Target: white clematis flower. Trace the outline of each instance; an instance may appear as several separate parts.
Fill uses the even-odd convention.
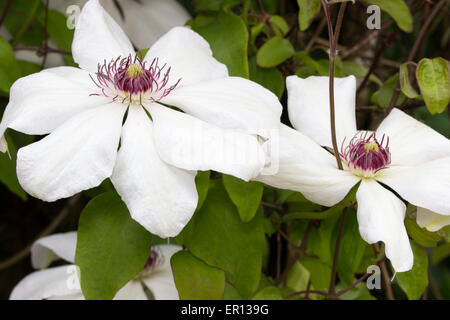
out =
[[[450,215],[442,215],[423,208],[418,207],[417,210],[417,220],[416,218],[417,223],[420,227],[425,228],[429,231],[433,232],[437,231],[450,224]]]
[[[19,150],[17,157],[17,173],[20,184],[29,194],[46,201],[54,201],[96,186],[109,177],[129,209],[132,217],[152,233],[164,238],[177,235],[187,223],[196,209],[198,198],[195,182],[196,170],[215,170],[247,180],[258,175],[265,163],[265,156],[255,133],[261,128],[270,129],[278,126],[282,108],[276,96],[258,84],[242,78],[228,76],[227,68],[212,57],[209,45],[202,37],[185,27],[176,27],[156,42],[142,60],[135,55],[131,43],[116,22],[106,13],[97,0],[91,0],[83,7],[75,33],[72,49],[74,59],[82,69],[63,67],[49,69],[20,79],[12,85],[9,102],[0,125],[0,137],[8,127],[27,134],[43,135],[51,133],[41,140]],[[7,149],[4,139],[0,149],[4,153]]]
[[[140,2],[133,0],[116,0],[120,7],[120,11],[113,0],[100,0],[100,4],[115,20],[130,38],[131,42],[139,49],[147,49],[168,31],[174,27],[184,25],[191,17],[184,7],[175,0],[145,0]],[[50,8],[67,14],[67,8],[72,5],[77,5],[81,8],[87,1],[85,0],[60,0],[56,1],[50,1]]]
[[[333,206],[342,200],[353,186],[360,182],[356,196],[358,204],[357,217],[362,238],[369,243],[384,241],[386,248],[386,255],[391,261],[397,273],[409,270],[413,267],[413,256],[404,222],[406,207],[402,200],[387,187],[395,191],[398,195],[412,204],[428,209],[445,216],[450,216],[450,141],[446,138],[398,109],[393,109],[375,132],[356,131],[355,94],[356,82],[353,76],[335,79],[336,133],[344,170],[338,170],[334,156],[319,145],[332,147],[331,139],[328,86],[328,77],[311,77],[304,79],[292,76],[287,78],[289,116],[295,130],[283,125],[280,132],[279,172],[271,176],[261,176],[257,179],[275,187],[298,191],[311,201],[326,206]]]
[[[80,286],[77,267],[73,264],[75,257],[77,233],[72,231],[67,233],[56,234],[37,240],[33,245],[31,251],[32,264],[34,268],[43,270],[36,271],[28,275],[15,286],[10,296],[10,300],[39,300],[43,299],[54,300],[80,300],[84,299]],[[174,281],[170,263],[171,255],[183,249],[177,245],[154,245],[151,250],[148,260],[143,270],[132,280],[119,290],[113,300],[147,300],[143,287],[147,287],[152,293],[156,300],[178,300],[179,296]],[[45,269],[50,263],[60,258],[72,264]]]

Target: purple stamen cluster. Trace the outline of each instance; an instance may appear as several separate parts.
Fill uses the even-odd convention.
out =
[[[144,267],[144,271],[147,271],[152,270],[164,263],[164,258],[160,252],[154,248],[152,248],[150,252],[150,254]]]
[[[380,143],[376,138],[375,132],[367,132],[362,133],[357,133],[350,141],[348,145],[344,148],[344,141],[341,147],[340,156],[345,162],[348,168],[358,175],[366,177],[374,176],[378,171],[387,167],[390,165],[391,159],[389,148],[389,137],[385,138],[384,134]]]
[[[120,57],[107,63],[105,59],[104,64],[99,64],[95,79],[91,76],[92,80],[99,89],[101,89],[101,93],[95,93],[91,95],[111,97],[115,101],[120,101],[123,103],[137,103],[141,104],[147,100],[150,102],[158,101],[167,96],[179,83],[181,78],[173,85],[167,86],[170,76],[171,67],[166,68],[167,64],[160,67],[158,58],[154,58],[149,66],[146,61],[143,62],[138,56],[132,57],[131,55],[125,58]]]

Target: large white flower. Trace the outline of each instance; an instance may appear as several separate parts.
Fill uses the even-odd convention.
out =
[[[425,228],[429,231],[433,232],[437,231],[450,224],[450,215],[442,215],[423,208],[417,207],[417,223],[420,227]]]
[[[69,232],[68,233],[56,234],[37,240],[33,245],[31,251],[32,266],[36,269],[43,269],[29,274],[16,285],[10,295],[10,300],[38,300],[42,299],[57,300],[79,300],[84,299],[80,286],[77,267],[73,264],[75,257],[77,232]],[[151,248],[148,260],[144,268],[137,276],[118,291],[114,298],[116,300],[143,300],[148,299],[142,286],[146,286],[157,300],[178,300],[179,296],[174,281],[170,263],[171,256],[183,248],[176,245],[156,245]],[[60,258],[72,264],[45,269],[51,263]]]
[[[131,43],[121,29],[99,4],[98,0],[91,0],[84,7],[79,18],[72,47],[73,56],[81,69],[66,67],[52,68],[20,79],[11,87],[10,100],[0,124],[0,137],[8,127],[27,134],[42,135],[52,133],[39,141],[20,149],[17,156],[17,171],[19,182],[28,193],[46,201],[53,201],[99,185],[105,179],[110,177],[116,189],[130,210],[131,216],[151,232],[162,237],[176,236],[189,220],[197,205],[198,197],[194,180],[197,170],[215,170],[247,180],[258,175],[265,162],[265,157],[256,134],[261,128],[270,129],[278,126],[282,108],[276,96],[258,84],[242,78],[228,76],[227,68],[212,57],[209,45],[202,37],[185,27],[175,27],[155,43],[143,59],[135,56]],[[6,152],[7,147],[3,138],[0,151]]]
[[[175,0],[147,0],[138,2],[134,0],[117,0],[120,10],[112,0],[99,0],[102,6],[114,19],[121,27],[129,37],[132,43],[139,49],[145,49],[149,47],[168,31],[174,27],[184,25],[186,21],[190,19],[189,13]],[[84,0],[59,0],[57,1],[50,1],[50,8],[66,13],[67,8],[71,5],[83,6],[88,1]]]
[[[328,77],[311,77],[304,79],[292,76],[287,78],[289,116],[295,130],[283,125],[280,131],[280,147],[279,172],[271,176],[259,176],[259,180],[276,187],[298,191],[311,201],[327,206],[332,206],[341,201],[353,186],[361,182],[356,195],[358,204],[357,217],[362,238],[369,243],[384,241],[386,248],[386,255],[391,261],[396,271],[400,272],[410,270],[413,264],[413,256],[404,222],[406,206],[399,196],[414,205],[426,208],[442,215],[450,216],[450,141],[446,138],[398,109],[393,109],[375,132],[357,131],[355,115],[355,80],[353,76],[335,79],[335,93],[337,138],[344,170],[338,170],[334,155],[318,145],[331,147],[330,115],[329,110]]]

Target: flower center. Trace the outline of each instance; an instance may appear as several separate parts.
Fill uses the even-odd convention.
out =
[[[181,79],[179,79],[172,85],[168,85],[171,68],[166,68],[166,64],[159,66],[159,61],[156,57],[149,66],[138,57],[133,57],[129,56],[125,58],[120,57],[107,63],[106,60],[103,65],[99,64],[95,79],[91,76],[92,80],[101,91],[90,95],[105,96],[110,98],[114,101],[118,101],[124,104],[137,104],[141,105],[150,103],[160,100],[166,96],[177,86]]]
[[[389,146],[389,138],[387,138],[384,147],[383,145],[385,141],[385,137],[384,134],[380,143],[377,139],[374,132],[369,134],[369,132],[359,132],[354,136],[346,147],[341,147],[340,157],[344,162],[348,170],[352,171],[355,175],[366,178],[374,177],[378,171],[389,166],[391,159],[388,144]]]

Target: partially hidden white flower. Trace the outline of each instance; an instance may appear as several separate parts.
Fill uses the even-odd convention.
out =
[[[345,170],[338,170],[335,157],[321,146],[332,147],[329,106],[328,77],[311,77],[304,79],[292,76],[287,79],[289,119],[296,130],[283,125],[280,132],[279,172],[271,176],[259,176],[259,180],[276,187],[298,191],[311,201],[326,206],[333,206],[342,200],[353,186],[360,182],[356,196],[358,204],[357,215],[361,237],[370,244],[380,241],[385,243],[386,255],[391,261],[397,273],[410,270],[413,264],[413,256],[404,222],[406,206],[399,196],[412,204],[446,216],[450,214],[450,140],[396,108],[386,117],[375,132],[357,131],[355,112],[355,94],[356,82],[353,76],[335,79],[336,130],[339,152]]]
[[[98,0],[91,0],[83,7],[75,33],[72,49],[74,59],[81,68],[63,67],[48,69],[17,80],[11,88],[10,99],[0,124],[0,137],[8,127],[27,134],[41,135],[50,134],[41,140],[19,150],[17,157],[17,173],[20,184],[29,194],[46,201],[54,201],[99,185],[104,179],[109,178],[127,206],[132,217],[151,232],[161,237],[176,236],[187,223],[196,209],[198,198],[195,182],[196,170],[214,170],[248,180],[258,175],[265,162],[265,156],[257,134],[261,128],[269,129],[278,127],[282,107],[275,95],[258,84],[239,77],[229,77],[226,66],[214,59],[208,42],[187,27],[175,27],[156,42],[143,59],[136,56],[129,40],[121,29],[99,4]],[[4,153],[8,149],[4,140],[0,149]]]
[[[450,215],[442,215],[423,208],[418,207],[417,210],[417,220],[416,218],[417,223],[420,227],[425,228],[429,231],[433,232],[437,231],[450,224]]]
[[[77,235],[76,231],[67,233],[55,234],[38,240],[32,245],[31,254],[32,265],[36,269],[42,269],[26,276],[13,289],[10,296],[10,300],[39,300],[43,299],[54,300],[79,300],[84,299],[79,280],[78,267],[74,265]],[[118,291],[114,298],[116,300],[146,300],[147,296],[143,286],[148,287],[156,300],[178,300],[179,296],[174,281],[170,263],[171,256],[182,249],[179,245],[152,245],[148,260],[143,269],[137,276]],[[63,259],[71,264],[47,268],[52,262],[59,259]]]
[[[184,25],[190,16],[186,9],[175,0],[147,0],[138,2],[134,0],[117,0],[120,10],[112,0],[99,0],[102,6],[114,19],[121,27],[129,37],[132,43],[139,49],[147,49],[168,31],[174,27]],[[67,10],[71,5],[77,5],[81,7],[88,1],[84,0],[59,0],[57,1],[50,1],[50,8],[60,11],[68,15]]]

